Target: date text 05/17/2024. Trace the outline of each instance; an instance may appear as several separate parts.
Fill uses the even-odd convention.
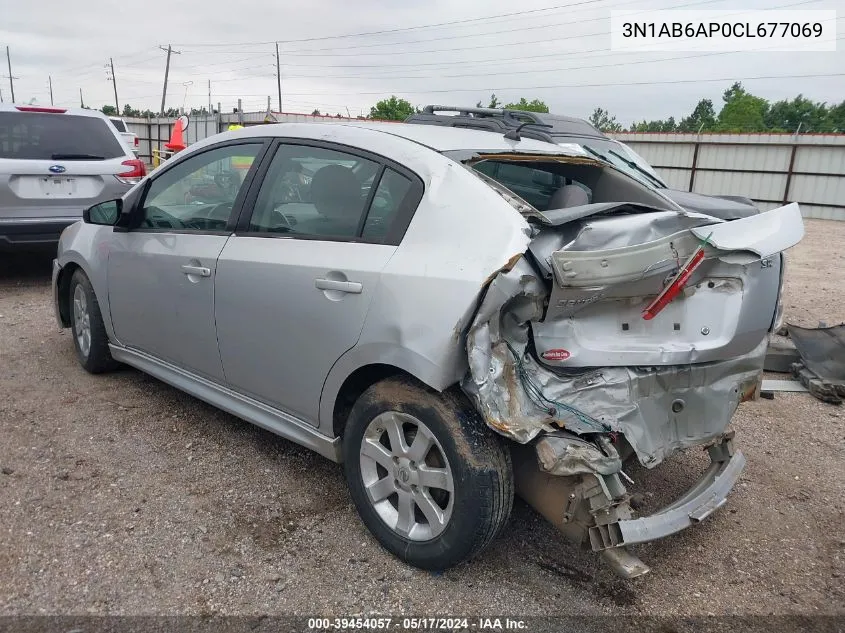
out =
[[[340,631],[373,630],[426,631],[449,631],[455,633],[466,631],[503,631],[507,630],[518,631],[527,631],[527,625],[525,621],[520,619],[492,617],[463,618],[459,617],[404,617],[400,618],[382,617],[341,617],[339,618],[309,618],[307,624],[309,631]]]

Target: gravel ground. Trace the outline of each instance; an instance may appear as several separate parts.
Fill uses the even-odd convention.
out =
[[[0,267],[0,549],[0,614],[297,614],[414,613],[418,615],[489,614],[549,615],[554,614],[842,614],[845,601],[845,411],[800,393],[743,404],[735,419],[737,440],[748,458],[748,468],[727,505],[697,528],[635,550],[653,571],[631,583],[619,580],[590,553],[576,550],[524,504],[518,503],[504,535],[478,559],[438,575],[409,568],[382,550],[359,521],[345,488],[340,466],[232,417],[129,368],[100,378],[86,374],[77,364],[69,333],[56,330],[51,307],[48,258],[1,257]],[[802,324],[845,322],[845,223],[810,220],[806,239],[790,253],[786,300],[788,320]],[[631,473],[654,493],[651,505],[673,498],[696,478],[706,459],[696,452],[674,457],[656,471]]]

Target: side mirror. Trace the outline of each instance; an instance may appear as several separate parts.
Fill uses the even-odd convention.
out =
[[[98,225],[113,226],[117,223],[122,211],[123,204],[121,199],[115,199],[98,204],[86,209],[83,213],[83,222],[91,224]]]

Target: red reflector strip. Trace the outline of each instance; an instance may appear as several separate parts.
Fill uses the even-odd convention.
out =
[[[15,106],[17,110],[24,112],[56,113],[65,113],[67,109],[50,107],[30,106]]]
[[[671,302],[681,291],[688,281],[692,274],[704,259],[705,252],[703,246],[699,246],[693,254],[681,268],[678,274],[673,282],[665,288],[643,312],[642,316],[644,320],[651,320]]]

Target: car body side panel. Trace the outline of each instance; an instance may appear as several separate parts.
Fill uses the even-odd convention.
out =
[[[477,305],[479,296],[491,276],[525,251],[530,240],[528,223],[498,194],[461,165],[434,153],[424,161],[404,162],[424,180],[426,192],[401,244],[381,274],[381,280],[357,345],[335,364],[325,382],[320,404],[320,428],[331,434],[334,402],[345,379],[358,367],[375,362],[392,364],[407,371],[434,388],[442,390],[459,381],[468,367],[463,338]]]
[[[57,262],[63,269],[69,265],[79,266],[89,279],[97,297],[105,328],[111,342],[116,340],[112,324],[108,300],[107,269],[109,242],[113,231],[113,227],[85,224],[80,220],[66,228],[60,237],[57,254]]]
[[[312,424],[317,425],[320,392],[327,374],[339,357],[356,343],[379,284],[379,274],[395,250],[395,246],[333,241],[243,236],[231,237],[221,254],[217,265],[215,318],[220,351],[227,382],[231,388],[285,411]],[[360,285],[357,293],[320,289],[317,280],[331,280]]]

